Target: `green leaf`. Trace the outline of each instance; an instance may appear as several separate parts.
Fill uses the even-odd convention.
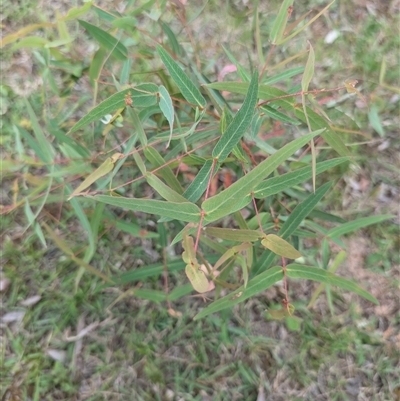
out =
[[[48,164],[52,163],[55,152],[50,142],[48,141],[42,128],[38,121],[33,109],[31,105],[27,99],[23,97],[24,103],[25,101],[25,106],[28,112],[34,133],[41,151],[38,156],[42,155],[42,161]]]
[[[239,229],[234,229],[214,227],[205,227],[204,232],[208,235],[218,238],[226,240],[242,242],[251,242],[259,240],[263,236],[262,232],[257,230]]]
[[[345,223],[338,227],[332,229],[328,231],[327,236],[331,238],[335,238],[355,231],[367,226],[375,224],[382,222],[386,220],[392,219],[396,216],[386,214],[388,215],[381,215],[362,218],[349,222]]]
[[[295,101],[295,97],[286,97],[281,99],[275,99],[275,98],[279,98],[281,96],[287,96],[288,93],[274,87],[266,85],[259,85],[258,96],[259,99],[268,100],[274,98],[273,102],[277,105],[282,107],[288,110],[293,110],[296,103]],[[244,94],[248,91],[249,83],[243,82],[217,82],[215,83],[207,84],[207,87],[214,89],[236,93]]]
[[[310,44],[310,48],[308,57],[301,83],[302,91],[304,92],[308,91],[308,88],[312,78],[314,74],[315,56],[314,51],[311,45]]]
[[[167,163],[164,159],[156,149],[150,146],[144,148],[144,154],[147,160],[155,167],[156,171],[153,172],[160,176],[161,176],[170,187],[177,193],[182,194],[183,190],[180,183],[171,169]],[[190,201],[195,202],[191,198]]]
[[[379,134],[382,138],[385,134],[379,115],[377,107],[374,103],[370,108],[368,115],[369,121],[371,125],[378,134]]]
[[[249,281],[246,288],[243,286],[224,297],[213,302],[194,317],[194,320],[198,320],[213,313],[233,306],[265,290],[273,285],[277,282],[283,279],[283,274],[282,267],[278,266],[275,266],[255,277]]]
[[[159,106],[164,115],[168,121],[169,122],[170,130],[170,137],[167,146],[168,149],[171,140],[173,131],[174,115],[174,110],[172,101],[170,96],[168,92],[164,86],[160,85],[158,88],[160,97]]]
[[[310,108],[306,106],[306,110],[311,129],[313,130],[325,128],[325,132],[322,136],[327,143],[341,156],[350,156],[350,153],[338,134],[333,131],[330,127],[329,123],[322,117]],[[307,123],[307,119],[303,111],[304,110],[296,109],[295,112],[296,117],[303,121],[305,123]]]
[[[148,199],[140,199],[102,195],[98,195],[94,196],[86,196],[88,198],[114,206],[134,211],[138,211],[151,214],[159,215],[161,216],[188,222],[198,223],[200,219],[200,209],[195,204],[187,202],[185,203],[177,203]]]
[[[275,120],[294,125],[298,125],[301,124],[298,120],[287,116],[286,114],[282,113],[271,107],[267,105],[265,105],[261,107],[261,109],[266,115]]]
[[[126,107],[126,99],[131,99],[134,107],[147,107],[157,103],[157,95],[158,89],[157,85],[149,83],[138,84],[135,88],[128,88],[116,93],[105,100],[92,109],[89,113],[82,118],[69,130],[68,134],[76,131],[80,129],[94,121],[100,120],[104,115],[111,114],[117,110]]]
[[[295,278],[306,279],[340,287],[347,290],[357,294],[374,303],[375,304],[379,305],[379,301],[368,292],[360,287],[355,283],[349,280],[335,275],[323,269],[314,267],[295,264],[290,264],[286,266],[286,273],[289,278]]]
[[[314,208],[322,198],[331,186],[332,184],[330,181],[316,190],[316,192],[309,195],[310,196],[297,206],[289,216],[282,226],[278,233],[281,238],[286,239],[295,232],[295,231],[301,223],[308,215]],[[255,274],[262,269],[267,269],[274,259],[275,255],[269,251],[265,251],[260,257],[257,264],[253,269],[253,274]]]
[[[183,194],[184,197],[191,202],[197,202],[205,191],[207,187],[209,180],[213,163],[213,160],[207,160],[197,174],[195,178]],[[217,164],[214,169],[214,175],[218,170],[219,164]]]
[[[244,135],[252,120],[254,114],[254,110],[257,102],[258,86],[258,73],[254,72],[246,97],[242,106],[236,114],[224,133],[221,137],[213,150],[212,154],[213,158],[218,160],[220,164],[226,159],[233,149]]]
[[[278,236],[274,234],[267,234],[261,242],[263,246],[270,250],[274,253],[280,256],[291,259],[297,259],[303,255],[298,251],[290,244],[285,240]]]
[[[147,173],[146,175],[146,179],[150,186],[154,188],[160,196],[161,196],[166,200],[172,202],[181,203],[189,201],[184,197],[175,191],[167,185],[161,181],[158,177],[151,173]]]
[[[278,82],[284,81],[303,72],[304,71],[304,67],[300,66],[302,67],[296,67],[288,69],[286,69],[282,72],[280,73],[264,79],[262,83],[265,85],[270,85],[274,84]]]
[[[292,6],[294,0],[284,0],[282,3],[277,16],[274,22],[270,32],[270,42],[274,45],[280,44],[283,38],[287,22],[289,15],[288,9]]]
[[[95,182],[100,178],[109,173],[113,168],[117,160],[123,156],[121,153],[115,153],[114,155],[108,158],[94,171],[74,190],[67,199],[68,200],[80,193],[91,185]]]
[[[206,104],[206,101],[198,89],[180,67],[173,59],[161,46],[157,46],[157,50],[161,58],[169,73],[181,92],[183,96],[188,102],[197,107],[204,108]]]
[[[305,135],[291,142],[280,149],[275,153],[262,162],[250,172],[233,184],[227,189],[203,202],[202,207],[206,214],[206,221],[209,222],[219,219],[230,213],[246,196],[250,194],[263,179],[270,174],[283,162],[290,156],[315,136],[321,134],[321,130]]]
[[[94,39],[101,43],[99,44],[112,53],[111,54],[120,60],[126,60],[128,57],[128,51],[126,47],[117,39],[113,36],[99,28],[98,27],[78,19],[78,21],[82,27],[84,27]]]
[[[312,166],[307,166],[278,176],[267,179],[257,186],[254,192],[254,197],[258,199],[262,199],[275,194],[280,193],[286,189],[297,185],[306,181],[312,177]],[[320,162],[316,166],[316,174],[319,174],[329,169],[349,160],[348,158],[337,158]]]
[[[63,21],[74,20],[78,17],[88,12],[92,6],[93,1],[87,1],[83,6],[79,7],[73,7],[69,9],[66,15],[60,19]]]

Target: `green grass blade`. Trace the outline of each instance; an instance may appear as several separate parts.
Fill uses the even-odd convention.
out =
[[[295,264],[289,264],[286,268],[287,276],[290,278],[296,278],[310,280],[330,285],[334,285],[347,290],[355,293],[374,303],[375,304],[379,305],[379,301],[368,292],[360,287],[355,283],[347,279],[338,276],[320,268]]]
[[[396,216],[387,214],[388,215],[382,215],[360,218],[356,220],[342,224],[341,226],[334,228],[328,231],[327,236],[331,238],[336,238],[341,236],[355,231],[367,226],[379,223],[389,219],[392,219]]]
[[[116,38],[105,31],[97,27],[82,20],[78,20],[79,24],[86,29],[93,38],[102,46],[106,49],[112,53],[110,54],[114,56],[120,60],[126,60],[128,57],[128,51],[126,47]]]
[[[88,114],[83,117],[69,130],[68,134],[76,131],[84,127],[92,122],[100,119],[107,114],[111,114],[117,110],[126,107],[126,96],[130,95],[134,107],[148,107],[157,104],[157,97],[158,89],[157,85],[149,83],[138,84],[135,88],[128,88],[116,93],[105,100],[92,109]]]
[[[250,280],[247,284],[246,290],[243,286],[224,297],[213,302],[194,317],[194,321],[205,317],[211,314],[233,306],[244,301],[249,298],[261,292],[275,284],[277,282],[283,279],[283,274],[282,267],[275,266]]]
[[[157,51],[161,58],[169,73],[181,92],[184,98],[190,103],[202,109],[206,106],[206,101],[198,89],[175,61],[161,46],[157,46]]]
[[[242,106],[233,119],[219,140],[212,152],[212,156],[221,163],[225,160],[243,136],[251,123],[254,114],[254,110],[257,102],[258,86],[258,73],[254,72],[246,97]]]
[[[200,209],[195,204],[187,202],[185,203],[178,203],[162,201],[150,199],[139,199],[102,195],[97,195],[95,196],[88,196],[88,198],[114,206],[124,208],[124,209],[158,215],[187,222],[199,223],[200,218]]]
[[[210,222],[223,217],[233,211],[236,205],[240,203],[264,178],[270,174],[283,162],[290,156],[315,136],[321,134],[321,130],[306,135],[291,142],[280,149],[275,153],[261,163],[245,176],[240,179],[225,190],[203,202],[202,207],[206,214],[206,221]]]

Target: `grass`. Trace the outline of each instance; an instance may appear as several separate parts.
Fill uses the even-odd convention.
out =
[[[18,395],[25,400],[263,400],[328,400],[394,400],[400,385],[399,370],[400,314],[398,308],[399,264],[398,225],[384,224],[365,229],[356,237],[346,241],[349,257],[340,272],[363,283],[380,301],[382,306],[374,307],[354,296],[332,289],[330,296],[335,309],[332,315],[324,292],[312,310],[307,309],[307,302],[316,287],[308,282],[290,282],[290,292],[296,303],[296,318],[279,321],[267,319],[266,309],[280,304],[283,292],[280,287],[275,287],[235,308],[199,321],[192,321],[193,316],[206,304],[200,297],[186,296],[171,305],[182,316],[172,317],[165,304],[149,302],[131,295],[132,285],[151,290],[163,288],[163,277],[157,277],[130,285],[99,290],[100,280],[86,272],[76,286],[78,267],[57,248],[45,233],[49,246],[45,251],[31,228],[25,231],[26,221],[22,208],[2,216],[2,267],[0,279],[4,284],[4,290],[0,291],[0,345],[2,372],[0,376],[0,396]],[[313,83],[318,87],[336,87],[348,78],[360,78],[362,92],[378,112],[376,117],[354,98],[329,98],[325,101],[341,102],[343,112],[351,114],[365,132],[367,145],[351,147],[354,156],[359,162],[359,169],[348,172],[325,201],[327,210],[342,211],[341,216],[359,216],[376,211],[398,213],[398,190],[400,186],[397,163],[400,143],[397,137],[399,73],[396,68],[399,52],[399,38],[392,32],[396,23],[395,2],[388,2],[389,6],[376,5],[376,16],[365,6],[354,8],[349,4],[335,4],[327,16],[308,29],[305,36],[286,50],[289,55],[304,47],[305,39],[312,41],[317,58],[317,67]],[[197,54],[209,60],[206,71],[220,70],[228,61],[219,44],[227,41],[232,52],[243,58],[243,64],[256,60],[255,46],[247,46],[253,39],[248,24],[250,12],[242,2],[211,3],[193,24],[206,27],[196,31]],[[99,269],[113,274],[145,265],[159,259],[162,249],[158,239],[135,237],[115,228],[101,227],[98,248],[91,263]],[[26,123],[23,103],[13,88],[2,81],[2,96],[9,102],[10,112],[3,120],[2,150],[6,156],[13,155],[17,148],[11,122]],[[86,235],[78,228],[73,210],[59,222],[67,241],[79,251],[82,245],[75,238]],[[3,171],[2,203],[7,205],[13,194],[13,180],[22,176],[20,171],[10,168]],[[18,17],[30,22],[36,18],[26,1],[19,14],[9,16],[14,31],[19,28]],[[270,19],[276,7],[261,8],[265,22],[261,27],[262,39],[267,43]],[[323,256],[317,244],[310,240],[308,257],[319,261]],[[331,29],[341,29],[341,36],[329,46],[323,40]],[[180,273],[170,273],[171,286],[187,283]],[[137,224],[154,233],[156,224],[143,217]],[[33,154],[28,148],[20,148],[23,159],[32,167]],[[377,118],[385,131],[382,137],[368,125]],[[42,94],[34,91],[32,95],[37,111],[41,108]],[[46,209],[47,216],[58,216],[59,211],[56,203]],[[379,83],[383,59],[387,63],[384,84]],[[40,179],[43,169],[25,169]],[[220,24],[221,17],[229,14],[228,28]],[[182,43],[189,48],[189,39],[182,34]],[[140,61],[146,69],[150,64],[144,59]],[[72,85],[70,77],[63,76],[67,83]],[[188,6],[187,15],[195,12]],[[32,304],[34,295],[41,298]],[[349,135],[348,142],[357,141]],[[303,11],[296,9],[296,17]]]

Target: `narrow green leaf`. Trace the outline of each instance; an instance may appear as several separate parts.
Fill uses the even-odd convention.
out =
[[[371,125],[378,134],[382,137],[385,135],[384,129],[381,122],[378,111],[377,107],[374,103],[370,108],[368,115],[369,121]]]
[[[195,204],[187,202],[185,203],[177,203],[148,199],[140,199],[119,197],[104,195],[95,195],[85,197],[114,206],[124,208],[124,209],[158,215],[188,222],[198,223],[200,219],[200,209]]]
[[[279,97],[288,95],[288,93],[274,87],[266,85],[259,85],[258,98],[264,100],[275,99],[273,103],[284,108],[287,110],[293,110],[296,103],[295,100],[295,96],[291,97],[286,97],[279,100]],[[243,82],[217,82],[215,83],[207,84],[207,87],[223,91],[228,91],[234,93],[246,94],[248,90],[249,83]]]
[[[282,40],[278,43],[282,45],[298,34],[305,29],[310,25],[324,13],[335,1],[336,0],[334,0],[322,9],[315,15],[307,21],[298,29],[294,32],[281,39]]]
[[[169,25],[162,21],[161,22],[161,26],[164,32],[167,36],[170,43],[172,49],[174,53],[178,55],[182,55],[182,48],[177,39],[174,33],[169,26]]]
[[[307,118],[308,116],[308,121],[312,130],[320,129],[325,128],[325,131],[322,136],[327,143],[341,156],[350,156],[350,153],[338,134],[333,131],[330,127],[329,123],[322,117],[310,108],[306,106],[307,117],[305,115],[303,110],[297,109],[296,108],[295,113],[296,117],[302,121],[307,124]]]
[[[94,171],[73,191],[67,199],[68,200],[75,196],[83,191],[99,179],[109,173],[113,168],[117,160],[123,156],[121,153],[115,153],[114,155],[108,158]]]
[[[178,64],[161,46],[157,46],[157,50],[161,58],[169,73],[181,92],[184,98],[190,103],[202,109],[206,106],[206,101],[198,89],[180,67]]]
[[[296,67],[292,68],[286,69],[282,72],[267,78],[262,81],[263,85],[270,85],[274,84],[278,82],[284,81],[297,75],[302,73],[304,71],[304,67]]]
[[[78,17],[88,12],[92,6],[93,1],[87,1],[83,6],[79,7],[72,7],[72,8],[68,10],[67,14],[63,17],[60,19],[63,21],[74,20]]]
[[[104,115],[111,114],[117,110],[125,107],[127,99],[131,98],[133,107],[147,107],[157,103],[157,95],[158,89],[157,85],[149,83],[138,84],[135,88],[128,88],[116,93],[105,100],[92,109],[89,113],[82,118],[69,130],[68,134],[76,131],[80,129],[94,121],[100,120]]]
[[[349,280],[335,275],[323,269],[314,267],[295,264],[289,264],[286,268],[286,273],[289,278],[295,278],[306,279],[340,287],[347,290],[357,294],[374,303],[375,304],[379,305],[379,301],[368,292],[360,287],[355,283]]]
[[[251,242],[259,240],[263,236],[262,232],[257,230],[239,229],[233,229],[214,227],[205,227],[203,232],[209,235],[218,238],[226,240],[242,242]]]
[[[246,196],[250,194],[263,179],[270,174],[283,162],[290,156],[315,136],[321,134],[321,130],[314,132],[306,135],[291,142],[280,149],[278,151],[262,162],[250,172],[233,184],[227,189],[203,202],[202,207],[206,214],[206,221],[209,222],[219,219],[230,213]]]
[[[293,187],[310,179],[312,175],[312,166],[307,166],[278,176],[267,179],[257,186],[254,192],[254,197],[258,199],[262,199],[275,194],[280,193],[286,189]],[[349,160],[350,159],[344,157],[342,158],[337,158],[317,163],[316,168],[316,174],[319,174],[325,171]]]
[[[159,106],[164,115],[168,121],[169,122],[170,130],[170,135],[167,147],[168,148],[171,140],[173,131],[174,115],[174,110],[172,101],[170,96],[166,88],[162,85],[161,84],[158,88],[160,97]]]
[[[195,178],[183,194],[184,197],[191,202],[197,202],[206,190],[209,180],[211,172],[213,161],[208,159],[197,174]],[[217,164],[214,169],[214,175],[218,170],[219,164]]]
[[[395,217],[394,215],[390,215],[386,215],[370,216],[371,217],[360,218],[356,220],[345,223],[338,227],[332,229],[328,231],[327,236],[331,238],[335,238],[355,231],[367,226],[375,224],[391,219]]]
[[[298,120],[290,117],[285,114],[280,112],[273,108],[267,105],[261,107],[261,110],[269,117],[275,120],[294,125],[297,125],[301,124]]]
[[[34,133],[38,144],[41,150],[42,157],[44,158],[41,160],[47,164],[49,164],[53,161],[53,157],[55,152],[51,144],[47,139],[39,123],[32,107],[28,100],[24,97],[23,99],[25,103],[25,106],[28,112]]]
[[[165,200],[178,203],[187,202],[188,200],[184,197],[175,191],[167,185],[161,181],[158,177],[151,173],[147,173],[146,175],[146,179],[150,186],[154,188],[160,196],[162,196]]]
[[[226,131],[221,137],[213,150],[212,154],[213,158],[218,160],[221,164],[226,159],[245,133],[251,122],[254,114],[254,110],[257,102],[258,86],[258,73],[254,72],[246,97],[242,106],[239,111],[238,111],[229,125]]]
[[[275,266],[250,280],[249,281],[246,288],[243,286],[224,297],[213,302],[194,317],[194,320],[198,320],[211,314],[230,307],[242,302],[251,297],[265,290],[273,285],[277,282],[283,279],[283,274],[282,267],[278,266]]]
[[[173,172],[170,167],[164,159],[156,149],[150,146],[149,146],[144,149],[144,155],[149,162],[154,166],[157,171],[153,173],[155,173],[163,178],[168,185],[175,191],[180,194],[182,194],[183,190],[180,183]],[[190,199],[191,203],[196,201]]]
[[[263,246],[270,250],[274,253],[280,256],[291,259],[297,259],[303,255],[298,251],[290,244],[285,240],[278,236],[274,234],[267,234],[261,242]]]
[[[308,92],[309,85],[314,74],[315,56],[313,48],[310,43],[310,45],[309,54],[304,72],[301,83],[302,91],[306,92],[307,90]]]
[[[290,14],[288,10],[292,5],[294,0],[284,0],[282,3],[277,16],[274,22],[270,32],[270,41],[273,45],[277,45],[282,41],[284,34],[288,18]]]
[[[290,235],[292,235],[302,222],[314,208],[322,198],[329,189],[333,183],[328,182],[316,190],[316,192],[311,194],[301,203],[295,208],[284,223],[279,231],[279,236],[286,240]],[[269,251],[265,251],[260,257],[257,264],[253,269],[253,274],[255,274],[262,269],[267,269],[274,259],[275,255]]]
[[[128,51],[126,47],[117,39],[111,35],[107,32],[95,26],[84,21],[78,19],[79,24],[86,29],[93,38],[99,42],[101,46],[102,46],[109,51],[112,52],[111,54],[120,60],[126,60],[128,57]]]
[[[89,77],[92,85],[93,85],[97,84],[97,80],[99,79],[104,63],[107,57],[107,51],[102,47],[100,47],[96,52],[94,55],[90,64],[89,71]]]

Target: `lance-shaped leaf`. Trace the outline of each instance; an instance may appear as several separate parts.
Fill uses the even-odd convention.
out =
[[[288,277],[293,278],[298,278],[311,280],[327,284],[334,285],[347,290],[353,292],[378,305],[379,305],[378,300],[374,297],[367,291],[360,287],[355,283],[347,279],[340,277],[329,272],[323,269],[314,267],[295,264],[289,264],[286,268],[286,272]]]
[[[236,205],[243,201],[250,192],[254,190],[259,183],[267,176],[273,172],[277,167],[295,152],[315,136],[324,132],[320,130],[306,135],[291,142],[280,149],[275,153],[262,162],[250,172],[233,184],[227,189],[203,202],[202,207],[206,214],[206,221],[210,222],[221,218],[235,210]]]
[[[91,185],[100,178],[109,173],[114,168],[115,162],[124,156],[120,153],[115,153],[114,155],[108,158],[93,172],[76,188],[68,198],[68,200],[80,193]]]
[[[290,16],[289,7],[291,7],[293,3],[293,0],[284,0],[282,3],[277,16],[271,29],[270,36],[270,40],[273,45],[280,44],[283,38],[288,18]]]
[[[194,248],[194,243],[193,238],[184,233],[182,245],[184,249],[182,256],[182,258],[186,264],[185,272],[194,289],[198,292],[201,293],[207,292],[209,289],[209,282],[203,270],[201,270],[196,257],[196,252]]]
[[[349,233],[353,232],[369,225],[376,224],[395,217],[394,215],[380,215],[376,216],[372,216],[363,218],[356,219],[356,220],[345,223],[338,227],[336,227],[328,231],[327,236],[331,238],[336,238]]]
[[[202,167],[192,182],[189,186],[185,191],[183,195],[187,199],[192,202],[197,202],[206,190],[210,177],[211,171],[213,164],[213,160],[207,160]],[[214,175],[218,171],[219,163],[214,167]]]
[[[315,193],[310,194],[306,199],[295,208],[284,223],[279,231],[279,236],[285,239],[292,235],[301,223],[311,212],[332,185],[329,181],[317,189]],[[271,251],[267,250],[259,257],[256,267],[255,265],[251,271],[255,274],[262,269],[267,269],[272,263],[275,257],[275,255]]]
[[[296,259],[302,256],[300,252],[295,249],[292,245],[285,240],[278,236],[274,234],[267,234],[261,242],[264,247],[270,250],[274,253],[280,256],[290,259]]]
[[[200,209],[195,204],[187,202],[185,203],[179,203],[162,201],[150,199],[139,199],[113,196],[103,195],[97,195],[95,196],[88,196],[88,198],[114,206],[120,207],[129,210],[142,212],[152,214],[188,222],[198,223],[200,220]]]
[[[311,178],[312,174],[312,166],[307,166],[278,176],[267,179],[257,186],[254,192],[254,197],[258,199],[262,199],[272,195],[283,191],[288,188],[295,186]],[[344,158],[337,158],[320,162],[316,166],[316,174],[320,174],[328,169],[345,162],[350,159],[342,157]]]
[[[281,266],[275,266],[260,274],[249,281],[246,288],[242,286],[228,295],[213,302],[194,317],[194,321],[216,312],[233,306],[261,292],[275,284],[277,282],[283,279],[283,271]]]
[[[170,135],[167,147],[168,148],[171,140],[173,131],[174,115],[174,110],[172,101],[170,96],[168,92],[164,86],[160,85],[158,89],[159,89],[159,93],[160,97],[159,106],[162,112],[168,121],[169,122],[170,130]]]
[[[100,120],[104,116],[112,113],[119,109],[126,107],[127,103],[132,102],[133,107],[148,107],[157,103],[157,96],[158,88],[156,84],[149,83],[138,84],[135,88],[128,88],[116,93],[105,100],[92,109],[88,114],[83,117],[70,129],[68,133],[74,132],[80,129],[94,121]]]
[[[169,73],[181,92],[184,98],[190,103],[197,107],[204,108],[206,104],[206,101],[198,89],[180,67],[176,61],[160,46],[157,46],[157,51],[161,58]]]
[[[228,126],[225,132],[221,137],[213,150],[212,154],[213,158],[218,160],[221,164],[228,156],[243,136],[251,123],[257,101],[258,89],[258,73],[254,72],[246,97],[242,106]]]
[[[156,176],[152,173],[147,173],[145,177],[150,186],[154,188],[164,199],[171,202],[175,202],[180,203],[189,201],[184,197],[175,191],[167,185]]]
[[[156,174],[162,177],[165,181],[172,189],[181,194],[183,190],[179,181],[172,170],[169,165],[156,149],[150,146],[144,148],[144,154],[146,158],[156,169]],[[188,200],[193,201],[192,198]]]
[[[208,235],[214,236],[214,237],[226,240],[242,242],[250,241],[251,242],[257,241],[259,239],[263,236],[262,232],[257,230],[239,229],[234,229],[215,227],[205,227],[204,232]]]
[[[117,58],[121,60],[126,60],[128,56],[128,52],[126,47],[116,38],[105,31],[95,26],[84,21],[78,19],[78,21],[89,33],[93,38],[99,42],[99,44],[112,53],[111,54]]]

